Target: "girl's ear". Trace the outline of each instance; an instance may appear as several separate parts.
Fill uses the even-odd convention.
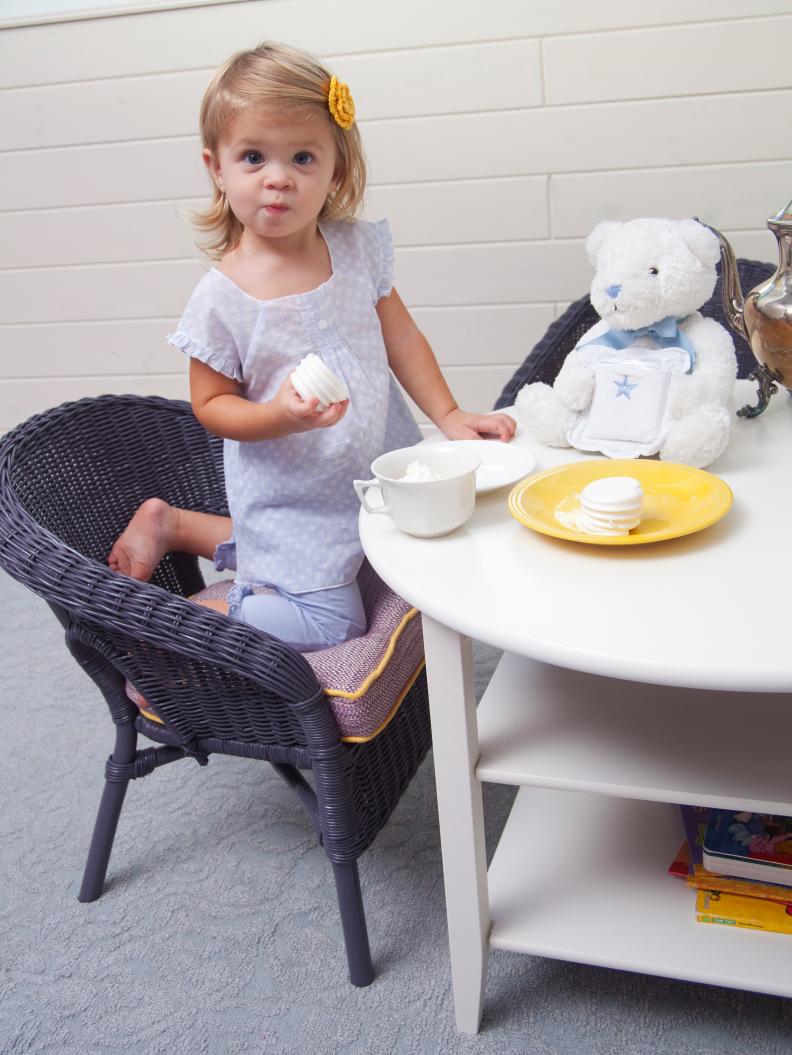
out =
[[[206,147],[202,152],[202,159],[213,181],[220,191],[224,190],[222,178],[219,163],[211,151]]]

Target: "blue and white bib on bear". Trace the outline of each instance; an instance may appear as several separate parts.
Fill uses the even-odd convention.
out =
[[[579,344],[576,351],[578,361],[592,368],[594,375],[594,392],[589,406],[577,415],[567,434],[569,445],[581,450],[599,452],[613,458],[631,458],[656,454],[664,442],[670,423],[670,392],[673,376],[691,372],[693,357],[684,336],[674,329],[676,343],[661,341],[645,332],[637,336],[625,347],[612,347],[611,331],[601,322]]]

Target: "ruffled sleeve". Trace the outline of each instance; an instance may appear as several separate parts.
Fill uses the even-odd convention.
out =
[[[377,288],[377,300],[389,295],[392,291],[394,282],[394,242],[392,233],[387,219],[382,219],[374,224],[377,235],[380,252],[380,270]]]
[[[393,288],[394,250],[393,237],[387,219],[372,222],[358,220],[356,225],[359,233],[366,262],[366,266],[372,282],[375,302],[391,293]]]
[[[241,382],[243,377],[240,353],[240,333],[236,332],[241,321],[224,295],[226,291],[216,278],[217,272],[209,271],[198,284],[175,331],[167,335],[168,342],[189,356],[205,363],[217,372]]]

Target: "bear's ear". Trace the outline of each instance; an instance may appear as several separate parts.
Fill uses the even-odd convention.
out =
[[[597,257],[600,250],[607,239],[617,230],[623,226],[622,222],[612,221],[603,221],[596,225],[586,240],[586,251],[589,259],[592,265],[596,266]]]
[[[717,236],[708,228],[696,220],[692,219],[686,219],[678,222],[677,227],[682,238],[689,249],[704,265],[710,268],[714,268],[720,258],[720,246]]]

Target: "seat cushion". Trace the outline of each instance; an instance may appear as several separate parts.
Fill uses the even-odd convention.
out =
[[[419,613],[389,589],[365,562],[357,579],[367,619],[367,632],[363,635],[327,649],[304,653],[326,695],[343,741],[357,743],[371,740],[388,725],[424,665],[422,631]],[[225,599],[233,584],[230,579],[210,585],[195,595],[190,600]],[[146,717],[157,722],[161,720],[131,683],[126,682],[127,695]]]

